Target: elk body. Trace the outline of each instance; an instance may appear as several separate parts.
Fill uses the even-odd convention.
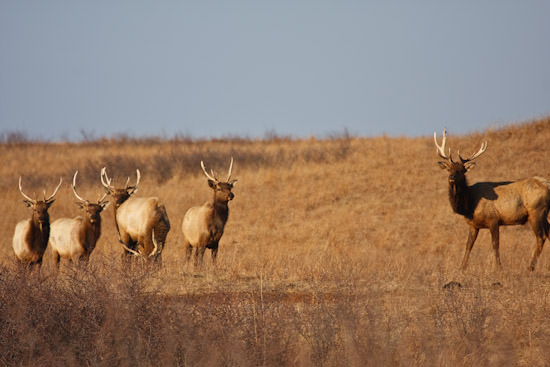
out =
[[[182,230],[184,237],[184,245],[187,249],[187,261],[191,257],[193,249],[196,248],[195,257],[195,266],[202,262],[206,248],[211,249],[213,262],[215,262],[218,250],[219,242],[223,234],[225,225],[227,221],[229,213],[228,202],[234,198],[232,190],[237,180],[230,181],[233,163],[232,157],[227,178],[224,182],[217,180],[213,171],[209,174],[206,170],[201,160],[201,167],[208,180],[208,185],[213,191],[213,195],[212,199],[201,206],[193,207],[186,211],[182,224]]]
[[[44,190],[44,200],[39,200],[33,199],[24,193],[22,189],[21,176],[19,179],[19,190],[23,197],[26,205],[32,209],[32,215],[30,219],[22,220],[16,224],[13,239],[13,248],[16,256],[19,262],[28,265],[41,265],[44,253],[47,247],[50,231],[50,223],[48,210],[55,200],[54,198],[62,182],[61,177],[59,183],[52,195],[47,198]]]
[[[136,198],[131,196],[137,192],[140,178],[140,171],[136,169],[137,177],[136,184],[132,186],[128,186],[129,177],[124,188],[115,188],[111,183],[111,179],[107,176],[105,166],[101,172],[101,181],[107,192],[113,199],[113,204],[115,220],[115,225],[119,235],[119,241],[123,247],[126,255],[132,254],[142,257],[152,257],[156,260],[160,258],[170,227],[170,222],[165,207],[158,197],[148,197]]]
[[[467,184],[466,173],[476,164],[472,161],[485,152],[488,143],[484,142],[478,152],[466,159],[462,158],[458,152],[459,161],[455,162],[452,158],[450,150],[445,154],[446,132],[444,129],[441,147],[437,142],[435,131],[434,139],[438,154],[445,160],[438,162],[440,167],[448,171],[449,199],[454,212],[463,216],[469,227],[469,233],[461,266],[462,270],[466,268],[471,250],[478,235],[479,229],[486,228],[490,230],[496,266],[501,267],[499,251],[499,226],[518,225],[529,223],[536,237],[536,245],[530,263],[530,270],[534,270],[538,258],[543,248],[544,242],[548,238],[550,226],[547,219],[550,206],[550,183],[542,177],[533,177],[511,182],[479,182],[471,186]]]
[[[59,267],[60,257],[73,261],[82,260],[87,262],[91,253],[94,249],[101,233],[101,211],[109,204],[105,200],[106,194],[96,203],[91,203],[77,194],[76,189],[76,178],[79,171],[76,171],[73,178],[72,189],[75,196],[78,200],[77,205],[83,210],[83,215],[73,218],[61,218],[56,220],[51,224],[50,245],[54,260]]]

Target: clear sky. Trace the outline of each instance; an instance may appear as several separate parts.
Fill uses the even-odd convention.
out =
[[[26,132],[29,137],[81,139],[83,133],[98,137],[119,134],[138,136],[185,134],[194,137],[262,137],[268,132],[297,137],[325,136],[346,130],[355,135],[420,136],[447,127],[450,133],[464,133],[550,115],[550,1],[378,1],[268,0],[168,1],[0,0],[0,132]]]

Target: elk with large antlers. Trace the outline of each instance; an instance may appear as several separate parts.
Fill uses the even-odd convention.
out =
[[[234,198],[232,190],[237,180],[231,180],[232,169],[233,165],[233,158],[231,158],[227,179],[223,181],[218,180],[212,170],[210,174],[207,172],[201,160],[201,167],[208,180],[209,187],[213,190],[213,196],[212,200],[205,203],[201,206],[193,207],[187,210],[184,216],[182,226],[182,230],[184,237],[184,245],[187,249],[187,261],[191,256],[194,247],[196,249],[195,256],[195,266],[202,262],[206,248],[211,249],[212,260],[215,264],[219,242],[223,234],[225,225],[228,219],[229,210],[228,207],[228,202]]]
[[[134,255],[149,258],[160,259],[161,253],[165,244],[166,238],[170,228],[170,224],[165,207],[158,197],[143,197],[137,198],[131,196],[137,192],[141,175],[139,169],[136,170],[137,177],[135,185],[129,186],[129,176],[124,188],[116,188],[111,184],[112,180],[107,175],[105,166],[101,171],[101,181],[107,192],[113,199],[113,203],[115,219],[115,224],[119,237],[119,241],[123,247],[125,255]]]
[[[23,220],[17,223],[15,229],[13,239],[13,248],[16,256],[19,261],[30,266],[36,264],[40,266],[47,246],[50,232],[50,223],[48,210],[55,200],[54,198],[58,191],[62,182],[62,178],[52,194],[47,198],[44,190],[44,200],[33,199],[24,193],[22,189],[21,176],[19,179],[19,190],[24,199],[25,204],[32,209],[32,215],[30,219]]]
[[[60,257],[74,261],[81,260],[88,262],[90,255],[94,249],[101,233],[101,213],[108,204],[108,201],[105,201],[106,193],[95,203],[91,203],[87,200],[82,198],[76,191],[76,178],[79,171],[76,171],[73,178],[72,186],[72,190],[75,196],[79,201],[75,203],[83,210],[83,216],[79,216],[74,218],[60,218],[51,223],[50,245],[55,263],[59,268]]]
[[[471,186],[467,184],[466,174],[475,164],[474,160],[486,151],[487,142],[483,142],[478,152],[466,159],[462,158],[458,152],[459,162],[452,159],[450,148],[446,153],[446,133],[444,129],[441,146],[438,144],[435,131],[434,140],[438,155],[445,160],[438,162],[440,167],[448,171],[449,197],[450,203],[454,212],[463,216],[469,226],[469,233],[461,266],[462,270],[466,268],[471,250],[478,235],[479,229],[486,228],[490,230],[496,266],[500,269],[501,265],[499,250],[499,226],[516,225],[529,223],[536,237],[536,245],[530,263],[530,270],[534,270],[538,258],[543,248],[544,243],[549,234],[550,225],[547,219],[550,206],[550,183],[542,177],[532,177],[517,181],[497,182],[479,182]]]

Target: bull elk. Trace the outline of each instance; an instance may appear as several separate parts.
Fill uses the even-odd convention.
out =
[[[215,175],[213,171],[209,174],[206,170],[203,162],[201,160],[201,169],[208,179],[208,185],[213,191],[213,195],[212,200],[208,201],[201,206],[192,207],[185,213],[182,225],[182,230],[184,237],[184,245],[187,249],[187,261],[191,257],[193,248],[196,248],[195,257],[195,267],[199,262],[202,264],[204,253],[207,248],[211,249],[212,260],[215,264],[219,242],[223,234],[225,225],[228,219],[229,210],[228,206],[228,202],[234,198],[232,190],[237,180],[231,180],[232,169],[233,165],[233,157],[231,160],[226,181],[220,181]]]
[[[111,184],[112,180],[108,177],[105,166],[101,171],[101,181],[107,192],[113,199],[113,204],[115,220],[115,224],[119,237],[119,241],[124,249],[125,255],[134,255],[148,258],[152,257],[156,260],[160,259],[161,253],[165,244],[166,238],[170,228],[170,224],[165,207],[158,197],[130,197],[137,192],[140,179],[140,172],[138,168],[136,171],[137,177],[135,185],[129,185],[129,176],[124,188],[116,188]]]
[[[24,202],[28,207],[32,209],[32,215],[30,219],[22,220],[16,224],[13,239],[13,248],[16,256],[20,263],[26,264],[31,266],[37,264],[40,268],[44,253],[47,247],[50,231],[50,223],[48,210],[55,200],[54,198],[58,191],[62,182],[62,178],[52,194],[46,199],[46,192],[44,189],[44,200],[33,199],[23,192],[22,187],[21,177],[19,177],[19,191],[24,198]]]
[[[83,216],[78,216],[74,218],[60,218],[51,223],[50,246],[52,250],[53,258],[58,268],[61,257],[72,261],[81,260],[88,262],[90,255],[94,249],[101,233],[101,211],[108,205],[108,201],[105,201],[106,193],[95,203],[91,203],[79,195],[76,190],[76,178],[79,171],[76,171],[73,178],[72,186],[72,190],[75,196],[78,200],[77,204],[83,212]]]
[[[466,268],[471,251],[480,229],[487,228],[491,234],[496,267],[500,268],[501,264],[499,252],[499,227],[503,226],[529,223],[536,237],[536,246],[533,252],[529,269],[533,271],[546,239],[549,233],[550,226],[547,220],[550,204],[550,183],[542,177],[532,177],[516,181],[496,182],[479,182],[471,186],[467,184],[466,173],[475,166],[474,160],[484,153],[487,147],[487,142],[483,142],[479,150],[469,158],[463,159],[458,151],[459,162],[452,159],[450,148],[446,154],[446,133],[444,129],[441,146],[437,141],[436,133],[434,131],[434,140],[438,155],[445,160],[437,162],[440,167],[448,171],[449,197],[450,203],[454,212],[463,216],[469,227],[469,233],[461,266],[462,270]]]

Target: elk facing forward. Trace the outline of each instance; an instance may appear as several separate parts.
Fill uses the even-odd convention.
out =
[[[19,191],[25,199],[25,204],[32,209],[32,215],[30,219],[23,220],[17,223],[15,229],[13,239],[13,248],[16,256],[19,262],[30,265],[38,264],[39,267],[42,262],[43,255],[46,249],[50,232],[50,226],[48,210],[55,200],[54,198],[62,182],[61,177],[59,183],[52,195],[47,198],[44,190],[44,200],[37,200],[31,198],[22,191],[21,176],[19,179]]]
[[[212,250],[212,257],[214,264],[216,259],[220,238],[222,237],[229,213],[228,202],[234,198],[232,190],[237,180],[230,181],[231,177],[233,161],[232,157],[227,178],[224,182],[220,182],[215,176],[212,170],[210,175],[206,170],[201,160],[201,167],[208,180],[209,187],[213,190],[213,199],[200,206],[190,208],[185,214],[182,225],[182,230],[184,237],[184,247],[187,247],[187,259],[188,261],[194,248],[196,248],[195,259],[195,266],[202,262],[205,250],[208,248]]]
[[[72,189],[75,196],[79,201],[76,203],[83,211],[83,216],[79,216],[74,218],[61,218],[54,221],[51,225],[50,244],[52,251],[54,260],[59,268],[60,257],[73,261],[80,260],[87,262],[91,253],[94,249],[101,233],[101,212],[109,203],[103,199],[108,195],[106,194],[96,203],[91,203],[77,194],[76,189],[76,178],[79,171],[76,171],[73,178]]]
[[[547,218],[550,206],[550,182],[537,176],[513,182],[480,182],[470,186],[467,183],[465,174],[476,164],[472,161],[485,152],[487,146],[486,142],[482,143],[480,150],[469,158],[463,159],[458,152],[459,161],[455,162],[452,158],[450,149],[445,153],[446,133],[444,129],[441,147],[437,142],[435,131],[434,139],[438,155],[445,160],[438,162],[441,168],[448,171],[449,199],[454,212],[463,216],[470,227],[461,269],[466,268],[471,250],[481,228],[488,228],[491,234],[496,266],[500,268],[501,264],[499,252],[499,226],[506,225],[516,225],[529,223],[536,237],[536,245],[530,263],[530,270],[534,270],[538,258],[543,248],[543,244],[548,236],[550,227]]]
[[[132,186],[128,186],[129,177],[124,188],[115,188],[111,183],[111,179],[107,176],[105,166],[101,172],[101,180],[103,185],[107,191],[112,197],[114,202],[115,225],[119,235],[119,240],[125,251],[126,255],[132,254],[143,257],[154,257],[155,260],[159,259],[165,243],[167,235],[170,229],[170,224],[166,210],[159,198],[153,197],[136,198],[131,196],[137,192],[140,179],[140,171],[136,170],[137,175],[136,184]]]

